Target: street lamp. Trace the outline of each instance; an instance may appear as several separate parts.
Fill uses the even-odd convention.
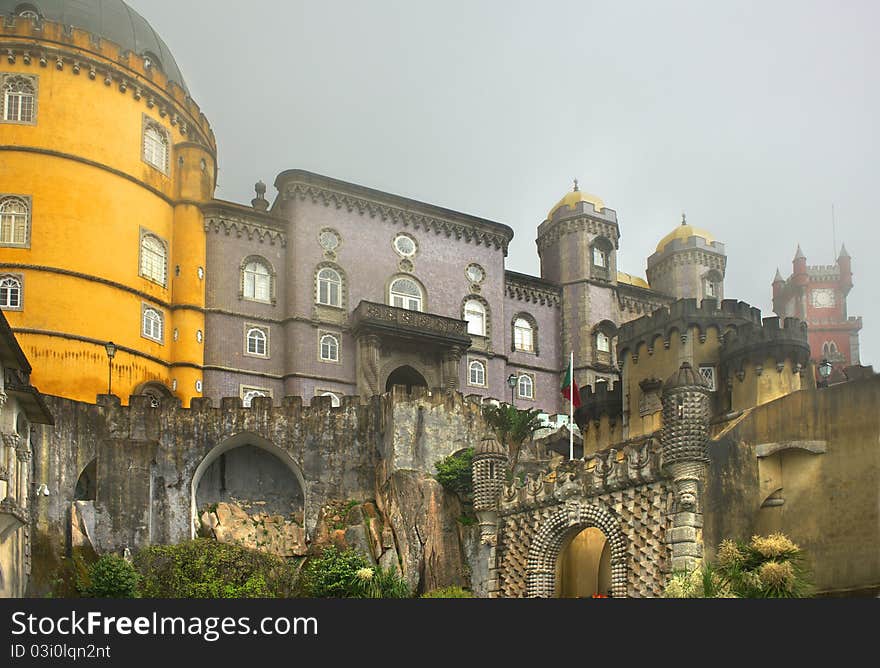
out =
[[[827,359],[823,359],[818,366],[818,371],[821,379],[819,385],[821,387],[827,387],[829,378],[832,371],[833,366],[831,362]]]
[[[112,373],[112,363],[117,351],[117,346],[111,340],[105,344],[105,350],[108,357],[108,389],[107,394],[111,395]]]
[[[507,379],[507,385],[511,388],[511,392],[512,406],[515,406],[515,391],[518,381],[518,376],[515,374],[510,374]]]

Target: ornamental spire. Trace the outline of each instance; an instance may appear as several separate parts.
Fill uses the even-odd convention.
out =
[[[574,178],[573,183],[573,192],[577,192],[579,191],[578,180],[577,178]]]

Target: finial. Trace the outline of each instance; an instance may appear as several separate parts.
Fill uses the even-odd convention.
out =
[[[838,258],[849,258],[850,256],[846,248],[845,249],[845,244],[843,244],[842,243],[840,252]]]
[[[573,191],[575,192],[579,191],[578,183],[578,179],[576,177],[573,181]]]
[[[686,221],[686,214],[683,210],[682,215],[681,225],[684,226],[687,224]]]
[[[805,256],[801,248],[800,244],[798,244],[795,257],[794,259],[796,260],[801,259],[805,259]]]
[[[777,266],[776,274],[774,278],[774,283],[780,282],[784,282],[784,279],[781,273],[779,268]]]
[[[255,190],[256,196],[252,201],[252,206],[256,209],[262,211],[266,211],[270,205],[265,198],[266,188],[266,184],[260,180],[255,185]]]

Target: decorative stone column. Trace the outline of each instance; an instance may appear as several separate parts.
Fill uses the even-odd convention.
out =
[[[709,460],[708,455],[710,390],[705,380],[685,361],[678,371],[667,380],[663,388],[663,425],[661,434],[663,471],[672,482],[675,496],[672,529],[666,540],[672,549],[672,570],[693,570],[704,555],[702,536],[702,490]]]
[[[379,369],[381,350],[381,342],[380,337],[374,334],[364,334],[357,338],[358,345],[357,366],[357,390],[363,400],[367,400],[371,396],[382,393],[379,386]]]
[[[505,447],[491,434],[486,434],[474,449],[472,464],[473,488],[473,507],[479,522],[480,532],[480,558],[486,565],[486,595],[493,598],[498,596],[499,588],[497,564],[498,502],[504,488],[508,463],[508,454]]]
[[[444,387],[446,391],[451,392],[459,389],[459,370],[460,362],[463,352],[461,348],[456,346],[452,346],[444,353],[443,362],[443,373]]]
[[[17,478],[17,463],[15,455],[18,449],[19,443],[21,439],[19,435],[15,433],[2,433],[2,444],[0,444],[0,481],[5,484],[0,489],[0,501],[7,498],[15,499],[17,498],[15,486]]]

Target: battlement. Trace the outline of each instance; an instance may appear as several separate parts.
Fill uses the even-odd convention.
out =
[[[682,334],[694,326],[701,334],[705,334],[710,327],[715,327],[721,332],[731,327],[737,328],[745,324],[761,325],[761,310],[743,302],[726,298],[719,304],[717,299],[704,299],[699,305],[696,299],[682,299],[674,302],[667,307],[663,307],[646,316],[623,324],[618,331],[618,349],[620,358],[627,351],[635,353],[641,344],[651,347],[655,339],[662,336],[667,344],[674,330]]]
[[[780,365],[786,360],[791,360],[793,364],[803,366],[808,363],[810,355],[806,323],[795,318],[766,317],[760,325],[750,324],[728,332],[724,335],[721,352],[722,363],[729,366],[736,366],[741,369],[744,364],[750,362],[760,366],[768,359],[773,359]]]
[[[92,80],[101,80],[106,86],[115,85],[123,95],[130,90],[136,102],[144,98],[148,107],[158,107],[160,115],[171,115],[172,123],[180,127],[181,135],[194,134],[212,149],[216,151],[216,141],[207,118],[189,94],[183,82],[174,81],[158,67],[149,65],[143,55],[131,52],[114,42],[83,29],[47,20],[37,20],[7,15],[0,18],[0,48],[10,65],[19,61],[40,68],[52,67],[60,71],[67,69],[75,75],[83,74]]]
[[[587,386],[580,389],[581,406],[576,409],[574,416],[576,424],[583,431],[589,421],[599,421],[603,416],[607,416],[613,422],[622,415],[623,407],[622,383],[597,382],[595,388]]]

